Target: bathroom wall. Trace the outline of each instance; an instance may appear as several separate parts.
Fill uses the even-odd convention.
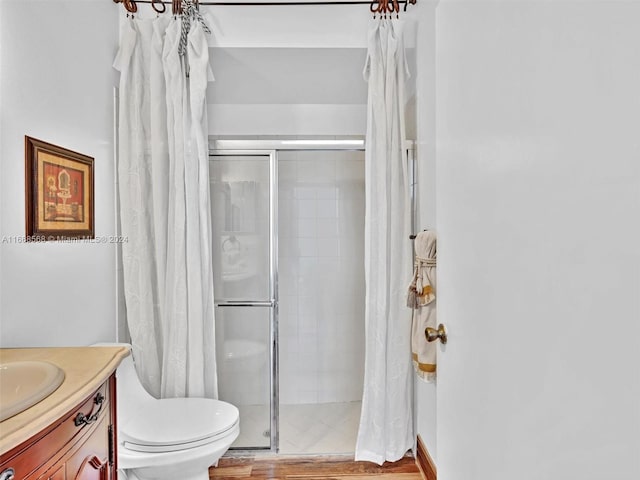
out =
[[[1,0],[0,5],[0,173],[0,266],[0,347],[27,346],[85,345],[93,342],[114,340],[116,310],[115,245],[107,238],[115,233],[113,141],[113,88],[116,76],[111,67],[117,43],[117,8],[113,3],[102,0]],[[37,138],[95,157],[95,236],[105,243],[21,243],[25,232],[24,191],[24,135]]]
[[[336,91],[309,75],[330,51],[345,49],[362,52],[366,45],[367,12],[360,6],[299,6],[295,7],[219,7],[211,17],[214,27],[210,45],[215,48],[211,49],[212,67],[219,81],[214,83],[209,100],[210,133],[224,135],[363,135],[366,124],[365,97],[364,101],[352,87],[352,74],[346,73],[342,99],[329,99],[322,91]],[[225,86],[228,75],[224,68],[236,64],[249,68],[250,72],[242,78],[233,76],[232,83],[233,96]],[[319,72],[321,77],[344,70],[346,58],[343,53],[332,67]],[[353,62],[353,72],[361,79],[363,54],[354,53],[362,58]],[[273,87],[275,78],[279,80],[282,96]],[[223,58],[217,59],[216,51],[223,52]],[[237,94],[247,95],[238,100]],[[285,51],[293,56],[282,55]],[[305,88],[309,95],[300,90]]]
[[[209,130],[212,135],[258,135],[316,136],[364,135],[366,127],[366,83],[362,75],[367,48],[367,30],[371,16],[366,5],[341,6],[254,7],[219,7],[210,15],[213,32],[210,43],[211,65],[216,78],[209,88]],[[406,26],[411,70],[414,65],[415,16],[408,12]],[[408,103],[413,98],[413,81],[409,81]],[[410,133],[413,133],[414,122],[408,122]]]
[[[2,128],[3,94],[3,90],[2,86],[3,82],[3,64],[2,60],[3,40],[1,27],[3,23],[4,10],[0,4],[0,152],[2,152],[3,141],[2,143],[3,135]],[[2,234],[2,230],[3,208],[4,202],[2,194],[2,187],[1,189],[3,179],[2,168],[0,168],[0,235]],[[3,270],[2,254],[0,249],[0,327],[2,324],[3,316],[2,311],[3,293],[2,288],[1,273]],[[0,344],[2,344],[2,337],[0,333]]]
[[[366,56],[366,50],[362,48],[263,48],[250,47],[232,48],[210,48],[211,62],[216,78],[209,86],[209,121],[210,133],[218,135],[242,135],[250,132],[254,135],[363,135],[366,124],[366,84],[362,76],[362,69]]]

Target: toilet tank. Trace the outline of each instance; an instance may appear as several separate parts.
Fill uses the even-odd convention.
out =
[[[118,420],[121,425],[125,424],[128,419],[142,408],[145,403],[156,400],[145,389],[140,381],[136,371],[134,361],[131,345],[124,343],[100,343],[92,345],[96,347],[105,346],[113,347],[116,346],[129,348],[131,354],[122,360],[116,371],[117,389],[117,410]]]

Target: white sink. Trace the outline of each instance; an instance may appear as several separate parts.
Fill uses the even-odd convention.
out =
[[[0,422],[29,408],[54,392],[62,383],[65,377],[64,373],[58,366],[42,361],[20,361],[0,364]]]

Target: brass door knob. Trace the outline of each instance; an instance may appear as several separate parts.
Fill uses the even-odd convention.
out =
[[[440,339],[442,344],[447,344],[447,332],[446,328],[443,324],[439,324],[437,330],[428,326],[425,330],[425,335],[428,342],[432,342]]]

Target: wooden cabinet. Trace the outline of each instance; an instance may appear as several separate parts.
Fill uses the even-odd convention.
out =
[[[0,474],[11,467],[15,472],[15,480],[116,480],[116,451],[115,424],[116,416],[115,375],[112,376],[74,409],[28,440],[0,456]]]

